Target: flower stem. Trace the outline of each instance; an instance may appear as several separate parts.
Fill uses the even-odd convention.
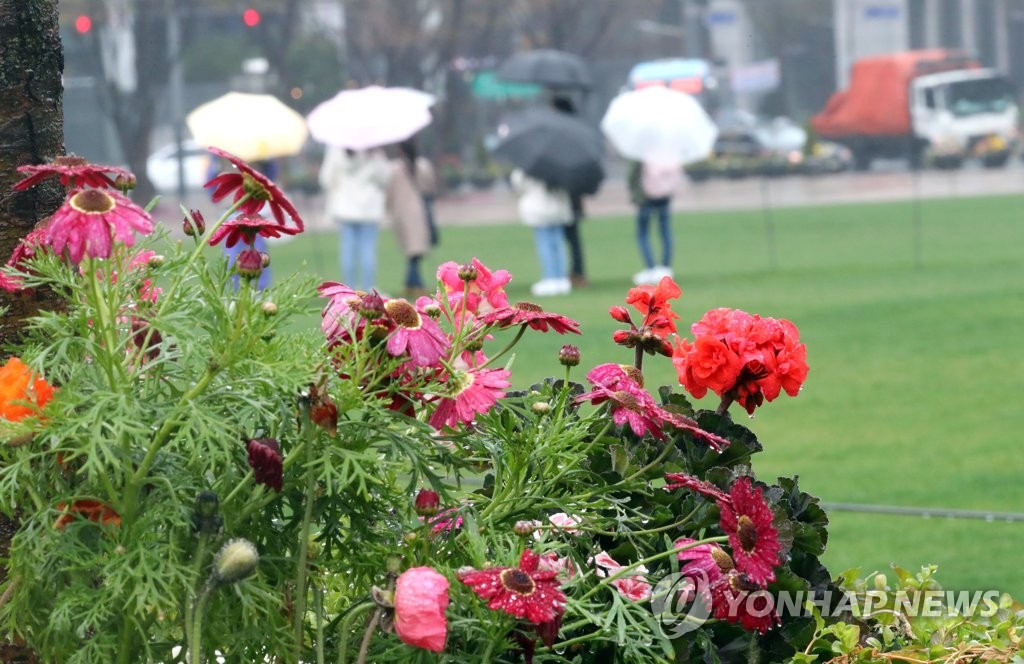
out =
[[[194,627],[193,621],[196,596],[196,584],[198,583],[203,560],[208,542],[210,536],[205,532],[200,533],[192,568],[192,573],[190,577],[190,582],[191,592],[185,606],[185,622],[186,652],[192,652],[194,635],[193,631]]]
[[[372,601],[367,601],[352,608],[344,618],[339,627],[339,637],[338,664],[345,664],[347,655],[347,644],[351,623],[355,616],[361,614],[368,609],[375,608],[376,604]]]
[[[720,416],[724,415],[733,402],[734,398],[731,393],[727,393],[721,397],[721,401],[715,412]]]
[[[661,463],[674,448],[674,446],[670,444],[664,444],[662,450],[655,459],[629,476],[623,481],[629,482],[643,475],[650,470]]]
[[[215,587],[211,580],[205,586],[201,594],[196,600],[194,609],[193,640],[189,652],[190,664],[202,664],[202,648],[201,644],[202,638],[202,622],[205,609],[206,603],[212,591]]]
[[[324,647],[324,630],[323,593],[323,589],[318,585],[314,587],[314,595],[316,619],[316,642],[315,647],[317,664],[324,664],[325,660]]]
[[[365,664],[368,653],[370,643],[375,632],[376,628],[381,616],[382,610],[378,607],[371,617],[364,632],[356,662],[356,664]]]
[[[92,304],[97,314],[98,320],[93,321],[105,347],[106,352],[97,356],[103,355],[101,363],[106,374],[112,391],[117,391],[119,384],[118,378],[114,372],[114,359],[117,343],[113,322],[100,286],[98,276],[98,260],[90,258],[86,261],[87,278]]]
[[[295,661],[299,661],[301,655],[304,636],[304,623],[307,597],[308,549],[317,478],[313,464],[313,440],[314,432],[308,408],[304,404],[301,408],[302,425],[306,446],[306,458],[307,466],[305,470],[306,480],[304,512],[299,532],[299,542],[295,588]]]
[[[528,326],[527,324],[523,324],[511,342],[507,345],[480,367],[482,369],[494,363],[498,359],[512,349],[522,338]]]
[[[639,345],[635,348],[634,359],[634,365],[638,370],[642,370],[644,352],[643,347]]]

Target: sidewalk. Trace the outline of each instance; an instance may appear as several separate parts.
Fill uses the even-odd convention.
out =
[[[1024,167],[1016,160],[1008,168],[991,170],[978,168],[955,171],[876,171],[865,173],[844,173],[817,177],[753,178],[689,183],[675,199],[674,208],[680,211],[708,211],[839,204],[937,198],[989,195],[1010,195],[1024,193]],[[463,226],[483,224],[518,223],[515,197],[506,185],[500,183],[486,191],[464,189],[440,198],[436,204],[436,215],[441,226]],[[585,199],[587,217],[631,215],[635,212],[623,179],[605,180],[597,195]],[[333,230],[333,226],[323,215],[323,195],[298,195],[291,196],[310,230]],[[164,196],[154,213],[157,218],[169,221],[181,216],[174,194]],[[191,192],[186,198],[186,206],[207,210],[212,206],[204,192]]]

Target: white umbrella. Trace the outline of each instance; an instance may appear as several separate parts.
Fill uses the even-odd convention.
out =
[[[196,142],[205,147],[216,146],[248,161],[256,161],[297,154],[309,136],[302,115],[287,106],[272,95],[229,92],[223,96],[201,105],[188,114],[186,122]]]
[[[408,138],[428,125],[432,119],[429,109],[436,99],[431,95],[411,88],[370,86],[365,88],[341,91],[335,97],[320,104],[306,117],[310,132],[316,141],[337,147],[356,149],[366,149],[399,142]]]
[[[601,129],[619,153],[628,158],[636,160],[686,164],[705,159],[711,152],[718,133],[716,126],[695,98],[685,93],[663,87],[657,86],[622,93],[612,100],[601,122]]]

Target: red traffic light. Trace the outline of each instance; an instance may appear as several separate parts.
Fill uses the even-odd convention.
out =
[[[79,15],[75,20],[74,25],[77,32],[81,34],[86,34],[92,29],[92,21],[90,17],[86,15]]]
[[[255,27],[261,22],[261,14],[256,8],[249,8],[244,11],[242,16],[244,24],[248,27]]]

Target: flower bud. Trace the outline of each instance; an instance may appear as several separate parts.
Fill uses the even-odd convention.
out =
[[[415,499],[415,510],[418,515],[423,516],[433,516],[439,511],[440,505],[440,498],[437,492],[425,488],[420,489]]]
[[[385,562],[385,566],[388,573],[397,575],[401,571],[402,565],[402,557],[395,554],[391,554],[386,557]]]
[[[434,303],[430,303],[423,307],[421,311],[426,315],[434,320],[438,320],[441,316],[443,312],[441,308],[438,304]]]
[[[271,263],[271,258],[269,254],[265,252],[261,252],[261,264],[264,269],[269,267]]]
[[[578,347],[570,344],[566,344],[561,347],[559,354],[559,361],[563,366],[572,367],[579,365],[580,361],[580,351]]]
[[[520,537],[530,537],[541,524],[540,522],[533,520],[522,520],[515,522],[513,528],[513,532]]]
[[[484,344],[484,340],[479,338],[467,341],[464,346],[464,350],[470,352],[476,352],[482,350]]]
[[[219,514],[219,499],[216,493],[212,491],[203,491],[197,494],[193,510],[192,520],[193,530],[199,534],[215,534],[221,529],[223,522]]]
[[[278,312],[278,307],[274,302],[270,301],[266,301],[261,304],[261,309],[264,314],[269,317],[276,316]]]
[[[183,221],[183,230],[184,234],[189,236],[198,235],[202,235],[205,231],[205,221],[203,215],[198,209],[190,210],[188,214]]]
[[[246,248],[239,253],[235,264],[235,271],[242,277],[246,279],[255,279],[259,277],[263,269],[263,260],[261,252],[251,248]]]
[[[551,411],[551,406],[549,402],[543,401],[539,401],[532,404],[531,408],[535,413],[540,414],[545,414]]]
[[[887,587],[887,578],[885,574],[879,573],[874,577],[873,581],[875,589],[879,591],[884,591]]]
[[[632,325],[630,314],[626,308],[618,305],[610,307],[609,313],[614,320]]]
[[[217,554],[214,560],[214,577],[218,583],[228,584],[237,582],[252,574],[256,569],[259,562],[259,555],[255,546],[246,539],[234,539],[226,543]]]
[[[155,254],[149,258],[147,262],[147,266],[154,269],[161,267],[165,264],[166,260],[164,256],[159,254]]]
[[[116,176],[114,183],[114,187],[119,190],[124,194],[126,194],[130,191],[135,189],[137,185],[137,178],[132,174],[124,175],[123,173]]]
[[[460,265],[457,273],[460,280],[467,282],[471,282],[476,280],[478,276],[478,270],[471,264],[464,265]]]
[[[630,330],[616,330],[613,334],[613,339],[614,343],[630,348],[634,348],[637,344],[639,340],[637,334]]]
[[[386,315],[386,311],[383,300],[377,291],[375,291],[363,295],[360,299],[359,313],[365,318],[370,320],[382,318]]]

